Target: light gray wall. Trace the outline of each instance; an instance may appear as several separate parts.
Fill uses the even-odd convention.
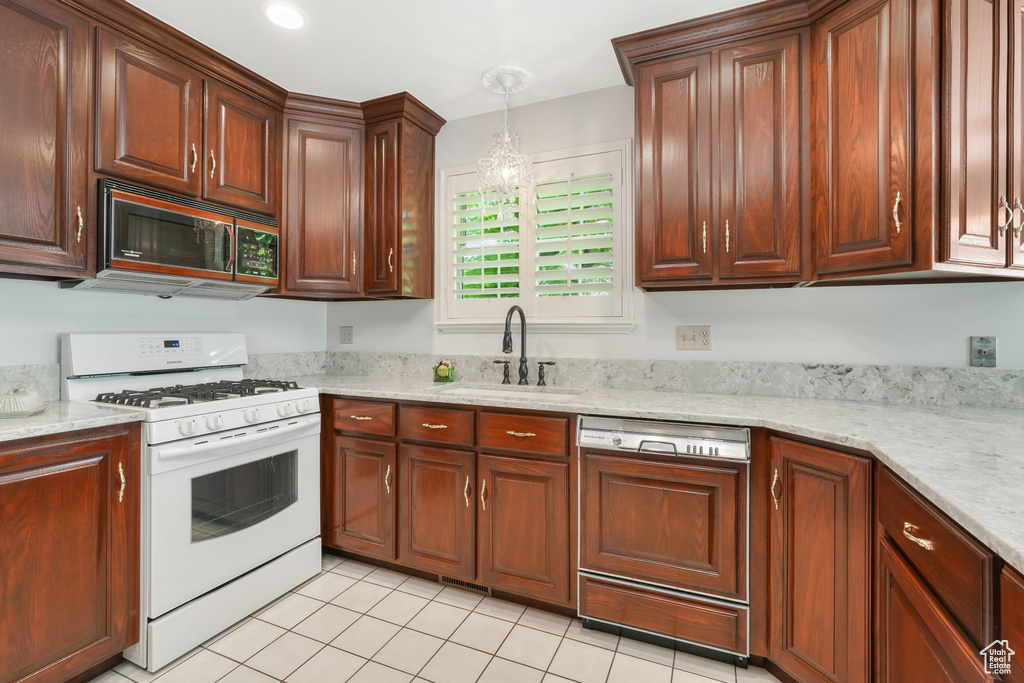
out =
[[[1024,368],[1024,282],[1004,283],[841,287],[794,289],[646,293],[633,289],[635,329],[629,334],[551,334],[535,331],[528,340],[530,355],[590,357],[799,362],[949,366],[966,366],[969,335],[997,335],[999,368]],[[499,333],[441,333],[434,330],[435,302],[356,302],[329,304],[327,316],[327,350],[500,354]],[[518,131],[522,150],[531,153],[633,137],[633,90],[625,85],[512,109],[510,127]],[[490,136],[501,127],[500,111],[447,123],[437,138],[437,169],[473,163],[487,152]],[[712,324],[713,350],[709,352],[675,351],[674,327],[690,325]],[[340,345],[338,326],[355,325],[355,345]]]
[[[59,334],[66,332],[181,332],[226,331],[246,333],[249,354],[324,351],[326,305],[318,302],[289,301],[263,298],[240,302],[181,298],[166,300],[151,296],[80,290],[59,290],[56,283],[0,279],[0,366],[59,363]]]

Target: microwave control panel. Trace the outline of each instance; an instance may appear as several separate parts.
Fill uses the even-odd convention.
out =
[[[175,356],[203,354],[202,337],[182,337],[173,339],[153,338],[143,338],[138,340],[140,355],[144,357],[161,356]]]

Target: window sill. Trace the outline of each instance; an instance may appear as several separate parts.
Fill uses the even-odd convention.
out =
[[[528,330],[537,330],[554,333],[586,333],[627,334],[633,330],[635,323],[631,321],[595,321],[591,322],[559,320],[546,320],[533,318],[527,321]],[[504,330],[504,322],[499,320],[468,320],[466,321],[449,321],[435,322],[435,327],[438,331],[446,333],[479,333],[500,331]],[[513,320],[513,327],[517,330],[518,320]]]

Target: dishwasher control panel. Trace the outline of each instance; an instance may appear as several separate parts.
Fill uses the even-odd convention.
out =
[[[608,450],[676,456],[706,457],[745,461],[750,461],[750,442],[749,429],[684,423],[678,423],[581,416],[578,423],[577,446]]]

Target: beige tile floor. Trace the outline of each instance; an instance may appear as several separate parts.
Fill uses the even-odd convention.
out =
[[[759,668],[747,670],[649,644],[582,628],[580,621],[354,561],[325,554],[322,574],[154,674],[126,662],[94,679],[92,683],[262,683],[285,681],[289,683],[747,683],[777,683],[777,679]]]

